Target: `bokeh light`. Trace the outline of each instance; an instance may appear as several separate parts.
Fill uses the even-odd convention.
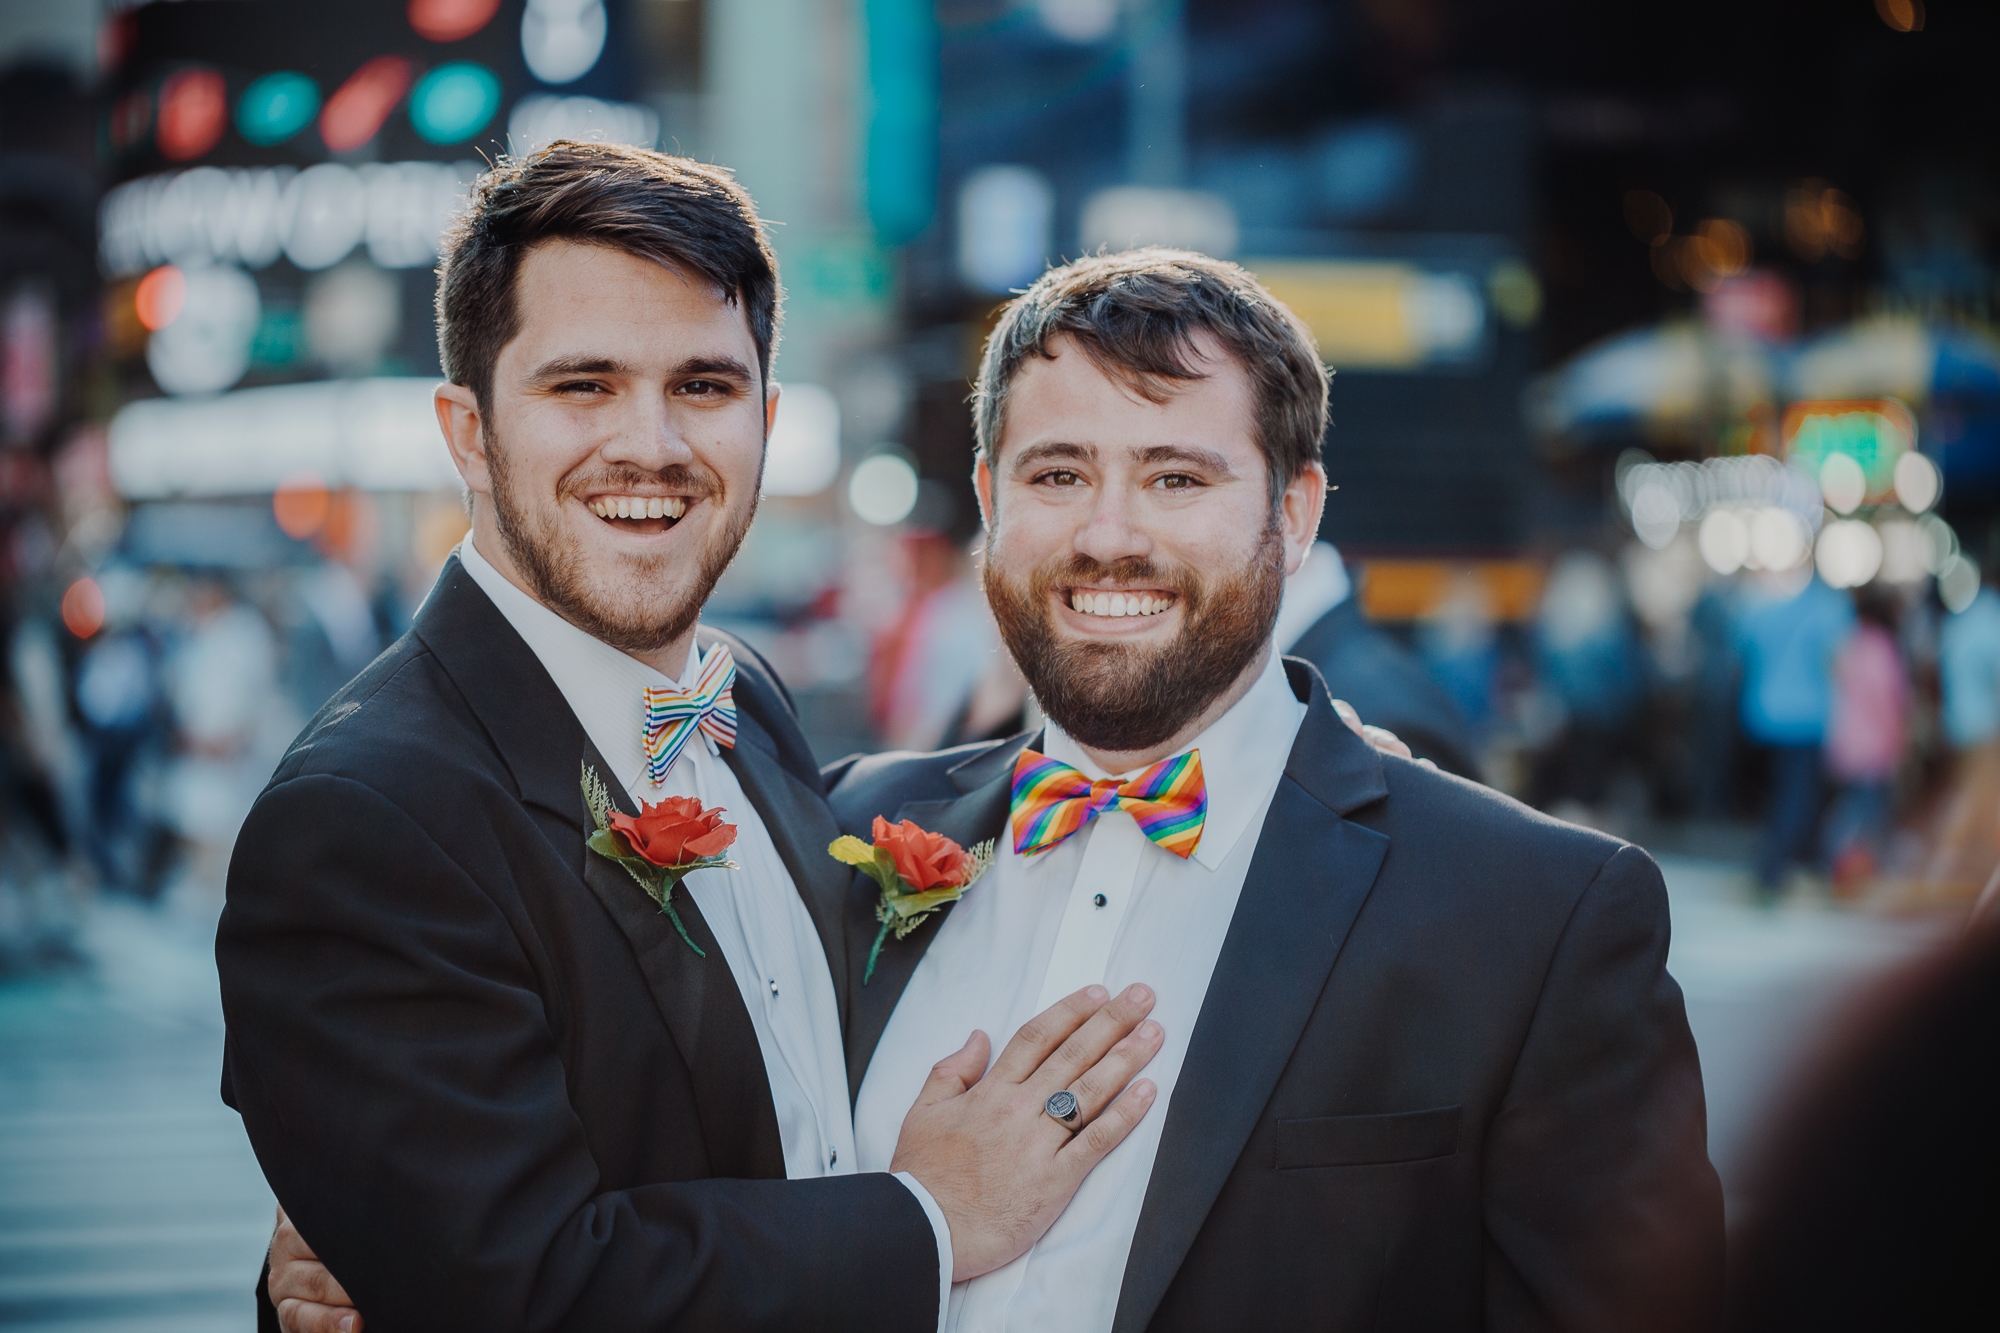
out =
[[[1962,555],[1954,555],[1939,571],[1937,577],[1939,596],[1947,610],[1956,614],[1969,608],[1980,590],[1980,576],[1976,565]]]
[[[1718,574],[1729,575],[1743,567],[1750,555],[1750,531],[1741,512],[1730,508],[1718,508],[1710,511],[1700,524],[1697,540],[1699,550],[1705,562]]]
[[[458,41],[475,34],[493,18],[499,7],[499,0],[411,0],[407,13],[411,28],[427,40],[439,42]]]
[[[204,155],[218,144],[227,122],[226,85],[221,74],[213,69],[194,68],[181,70],[168,78],[162,88],[155,135],[160,154],[173,161],[187,161]]]
[[[1660,482],[1650,481],[1638,487],[1632,495],[1631,518],[1635,533],[1643,543],[1654,549],[1662,549],[1671,542],[1678,531],[1682,516],[1678,500],[1670,488]]]
[[[1894,471],[1894,487],[1897,498],[1903,507],[1915,514],[1925,513],[1937,502],[1941,489],[1941,475],[1936,465],[1924,455],[1912,451],[1905,454],[1897,460]]]
[[[533,75],[546,84],[559,85],[575,81],[594,67],[603,50],[608,28],[608,17],[601,0],[528,0],[522,21],[521,42],[523,57]]]
[[[274,518],[286,535],[298,540],[310,538],[326,526],[332,506],[331,494],[322,480],[314,474],[300,474],[282,483],[274,492],[272,504]]]
[[[430,71],[416,85],[411,95],[410,114],[413,127],[426,142],[443,145],[461,142],[480,132],[491,120],[501,103],[501,86],[497,77],[483,66],[469,62],[453,62]]]
[[[902,521],[914,509],[919,493],[919,479],[912,465],[899,455],[885,453],[873,456],[860,463],[851,475],[848,488],[849,503],[855,513],[867,523],[877,526],[888,526]]]
[[[1868,491],[1868,480],[1860,464],[1847,454],[1836,452],[1827,455],[1820,468],[1819,481],[1821,492],[1827,506],[1842,515],[1850,514],[1863,503]]]
[[[105,598],[97,582],[87,576],[70,583],[61,600],[60,611],[64,626],[78,639],[88,639],[102,629],[106,611]]]
[[[304,74],[291,71],[280,71],[260,77],[246,88],[237,103],[236,123],[239,133],[249,142],[262,146],[272,146],[288,140],[309,124],[320,107],[319,91],[313,80]]]
[[[174,265],[164,265],[154,269],[141,279],[134,292],[134,310],[141,325],[149,332],[165,329],[179,316],[185,304],[187,285],[182,271]]]
[[[1755,511],[1749,523],[1750,563],[1765,570],[1782,571],[1793,569],[1803,562],[1810,550],[1811,537],[1803,521],[1789,509],[1768,507]]]
[[[409,62],[399,57],[386,55],[369,60],[351,75],[327,101],[320,118],[320,132],[329,150],[347,153],[366,144],[376,135],[410,86],[411,72]]]
[[[1822,530],[1815,545],[1815,561],[1821,577],[1829,586],[1839,589],[1860,586],[1872,580],[1880,569],[1884,558],[1883,542],[1873,525],[1857,520],[1844,520],[1828,523]]]
[[[1877,530],[1882,546],[1882,559],[1878,577],[1885,583],[1904,584],[1917,582],[1932,572],[1931,547],[1928,539],[1918,524],[1905,518],[1890,518],[1878,523]]]

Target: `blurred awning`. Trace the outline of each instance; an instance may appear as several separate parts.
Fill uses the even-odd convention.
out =
[[[1971,327],[1930,324],[1907,316],[1885,316],[1860,320],[1811,341],[1793,357],[1788,376],[1793,397],[1808,399],[1859,398],[1889,396],[1920,404],[1935,395],[2000,399],[2000,344],[1991,335]]]
[[[435,379],[386,377],[285,385],[240,390],[204,399],[146,399],[129,404],[111,420],[108,453],[114,488],[128,500],[269,494],[285,482],[310,477],[329,487],[384,491],[457,490],[461,483],[439,431],[432,403]]]
[[[1738,413],[1775,398],[1776,368],[1770,351],[1749,339],[1722,339],[1695,323],[1676,323],[1622,333],[1588,348],[1543,379],[1531,403],[1536,426],[1549,435],[1590,435],[1629,426],[1671,427]]]

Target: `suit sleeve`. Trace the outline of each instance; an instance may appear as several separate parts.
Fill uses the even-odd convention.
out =
[[[1713,1330],[1720,1312],[1723,1251],[1721,1195],[1706,1149],[1705,1108],[1698,1060],[1678,987],[1665,970],[1669,933],[1666,893],[1657,866],[1638,848],[1624,847],[1603,864],[1564,928],[1501,1110],[1487,1132],[1484,1191],[1487,1235],[1486,1328],[1507,1333],[1532,1330]]]
[[[931,1225],[917,1199],[887,1173],[801,1181],[701,1180],[605,1190],[570,1099],[528,932],[404,811],[361,783],[313,775],[268,790],[240,834],[217,944],[233,1095],[273,1191],[376,1331],[493,1328],[529,1330],[790,1329],[936,1329],[938,1279]]]

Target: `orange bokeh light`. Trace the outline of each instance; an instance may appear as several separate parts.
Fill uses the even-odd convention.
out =
[[[317,476],[301,475],[287,480],[278,487],[273,496],[273,514],[281,530],[296,540],[303,540],[317,534],[326,525],[332,506],[332,497],[324,483]]]
[[[139,282],[134,294],[134,308],[141,325],[149,331],[157,331],[171,324],[181,312],[185,301],[186,283],[183,273],[174,265],[163,265],[146,274]]]
[[[500,0],[409,0],[408,18],[412,28],[421,36],[433,41],[446,42],[456,41],[472,35],[485,26],[497,11]]]
[[[330,150],[344,153],[359,148],[374,137],[406,93],[411,83],[411,64],[400,57],[384,55],[362,64],[328,99],[319,119],[322,137]]]
[[[79,639],[87,639],[101,629],[105,619],[105,601],[101,589],[91,578],[83,577],[72,583],[63,595],[60,609],[62,619],[67,629]]]
[[[155,137],[161,153],[172,161],[186,161],[202,156],[218,144],[227,122],[227,94],[223,76],[213,69],[185,69],[171,76],[162,87]]]

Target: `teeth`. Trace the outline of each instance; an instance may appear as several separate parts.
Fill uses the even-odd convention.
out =
[[[1134,593],[1130,594],[1072,590],[1071,601],[1073,608],[1084,614],[1106,617],[1150,616],[1164,611],[1171,603],[1170,599],[1151,594]]]
[[[658,497],[619,496],[601,498],[589,504],[592,512],[602,518],[658,519],[663,518],[679,519],[685,515],[688,501],[680,497]]]

